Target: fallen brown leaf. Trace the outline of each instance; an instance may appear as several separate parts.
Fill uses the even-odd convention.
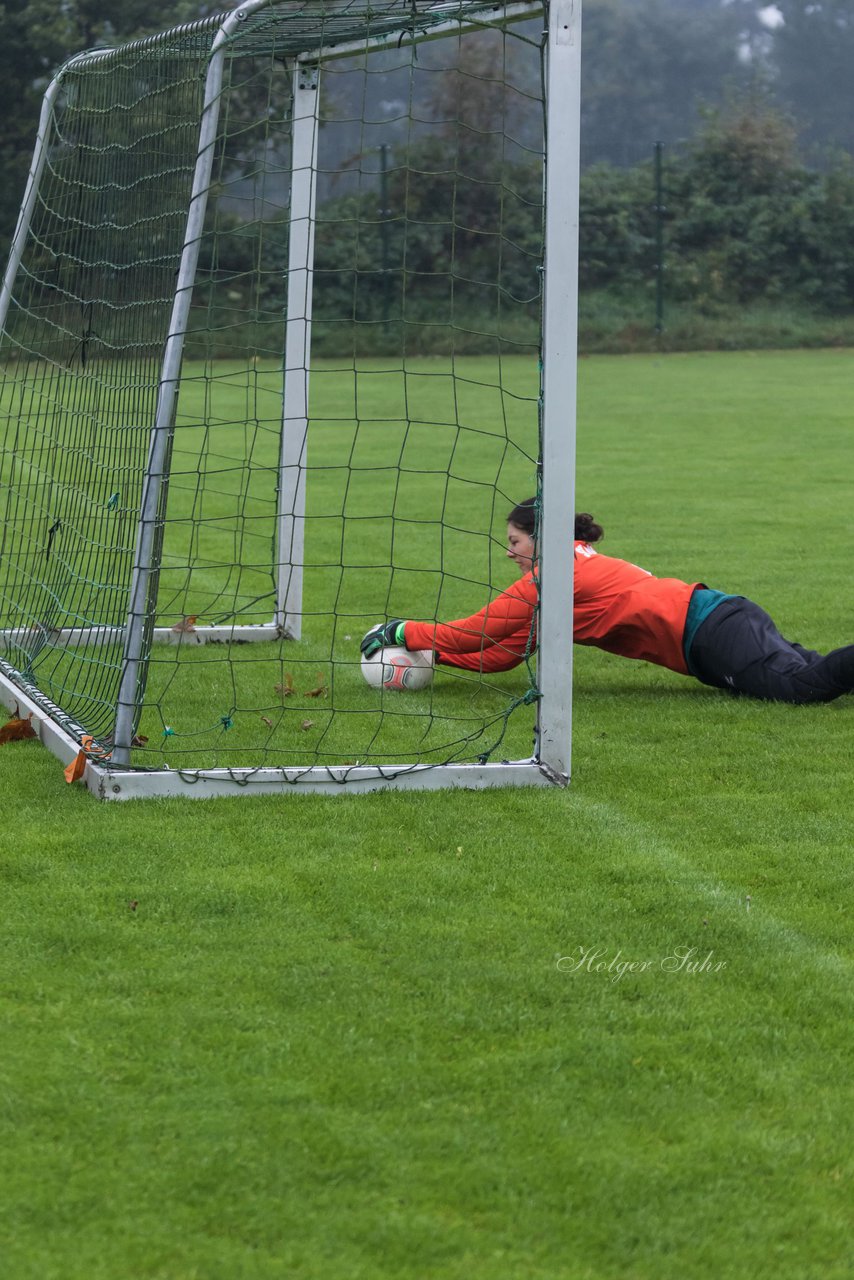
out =
[[[302,721],[301,726],[300,726],[302,730],[306,731],[313,727],[315,722],[309,719]]]
[[[38,737],[32,726],[32,713],[25,719],[21,718],[16,707],[16,715],[0,728],[0,745],[13,741],[23,740]]]
[[[174,633],[185,633],[190,634],[195,632],[195,625],[198,615],[189,615],[182,618],[182,620],[174,625],[171,629]]]
[[[293,683],[293,677],[290,673],[286,673],[284,683],[274,685],[274,691],[278,693],[283,697],[291,696],[296,692]]]
[[[328,688],[325,676],[322,672],[318,672],[316,677],[317,683],[315,688],[304,693],[305,697],[315,698],[326,697],[328,694]]]

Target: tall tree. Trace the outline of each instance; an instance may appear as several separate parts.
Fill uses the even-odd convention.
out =
[[[5,178],[0,191],[0,245],[6,245],[13,231],[33,149],[42,94],[54,70],[71,55],[92,46],[115,44],[234,7],[236,0],[224,0],[212,5],[195,0],[63,0],[2,0],[3,40],[0,44],[0,163]]]
[[[725,84],[742,82],[752,74],[740,51],[744,16],[733,7],[696,0],[691,5],[675,0],[586,0],[583,23],[582,91],[582,156],[587,163],[606,161],[620,165],[636,162],[656,141],[673,142],[693,135],[702,105],[716,105],[723,99]]]
[[[794,116],[802,142],[809,146],[836,147],[854,155],[854,0],[816,0],[812,4],[800,0],[777,0],[776,7],[784,19],[772,32],[771,56],[776,75],[777,93],[781,102]]]
[[[14,228],[17,211],[24,186],[34,139],[41,94],[47,82],[51,68],[64,58],[68,51],[68,25],[57,5],[46,0],[5,0],[2,6],[4,39],[0,44],[0,157],[4,178],[0,194],[0,243],[5,244]]]

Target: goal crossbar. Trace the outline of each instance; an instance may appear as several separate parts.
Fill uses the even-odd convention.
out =
[[[139,51],[156,52],[166,59],[195,49],[202,55],[211,48],[211,38],[219,36],[230,46],[230,52],[237,55],[266,55],[312,61],[347,57],[389,47],[403,48],[414,43],[483,29],[499,22],[504,25],[529,19],[545,12],[542,0],[519,0],[506,4],[488,0],[443,0],[439,3],[424,3],[420,0],[377,0],[371,7],[362,2],[330,6],[324,14],[322,29],[318,34],[316,17],[305,18],[295,9],[288,14],[286,26],[274,12],[279,0],[250,0],[229,13],[215,15],[113,48],[86,50],[73,56],[64,66],[80,67],[90,62],[108,63]]]

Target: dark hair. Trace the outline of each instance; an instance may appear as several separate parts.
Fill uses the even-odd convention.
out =
[[[604,536],[604,530],[594,519],[592,515],[585,513],[576,513],[574,534],[576,540],[586,543],[594,543],[600,541]]]
[[[533,538],[538,524],[539,500],[532,496],[518,505],[507,516],[507,521]],[[594,519],[592,515],[585,513],[575,515],[574,535],[576,540],[591,544],[600,541],[604,535],[604,530]]]

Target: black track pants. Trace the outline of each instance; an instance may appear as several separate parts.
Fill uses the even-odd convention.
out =
[[[854,689],[854,644],[822,655],[785,640],[769,615],[752,601],[736,597],[719,605],[701,624],[694,637],[689,656],[691,670],[704,683],[756,698],[799,704],[830,701]]]

